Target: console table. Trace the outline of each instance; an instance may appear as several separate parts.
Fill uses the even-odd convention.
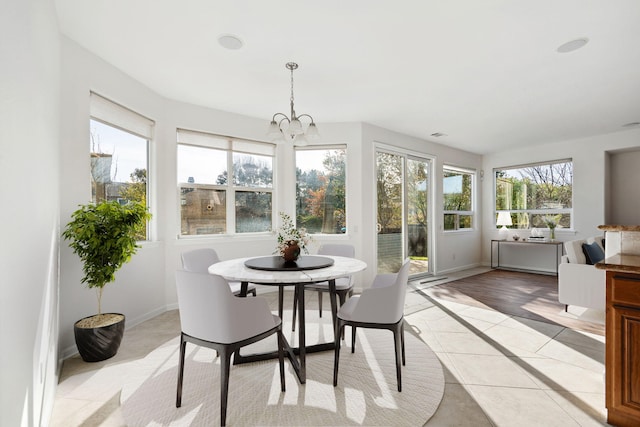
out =
[[[558,267],[561,261],[561,258],[563,254],[563,242],[557,241],[541,240],[543,241],[529,240],[507,240],[491,239],[491,268],[498,269],[509,269],[509,267],[504,267],[500,265],[500,249],[501,245],[513,245],[517,246],[530,245],[537,245],[550,248],[550,250],[555,249],[556,262],[555,263],[555,275],[558,276]],[[540,270],[518,268],[514,270],[519,270],[540,273]],[[497,250],[496,258],[497,262],[494,266],[494,246]]]

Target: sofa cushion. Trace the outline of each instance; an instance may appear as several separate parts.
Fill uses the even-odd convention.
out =
[[[570,263],[579,264],[586,264],[586,258],[581,245],[587,243],[586,240],[574,240],[572,241],[568,241],[564,243],[565,249],[566,254]]]
[[[604,252],[602,248],[598,243],[594,241],[594,242],[590,243],[586,243],[582,244],[582,248],[584,252],[586,259],[587,264],[593,265],[603,260],[604,258]]]

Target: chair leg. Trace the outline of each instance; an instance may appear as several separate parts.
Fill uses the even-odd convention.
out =
[[[298,292],[297,287],[294,286],[293,306],[292,325],[292,331],[295,331],[296,319],[297,310]]]
[[[340,338],[339,338],[342,334],[344,330],[344,323],[338,320],[337,330],[335,336],[335,348],[334,363],[333,384],[335,388],[337,386],[338,370],[339,365],[340,347]]]
[[[356,327],[352,325],[352,351],[350,352],[354,353],[355,352],[356,336]]]
[[[220,379],[221,381],[220,386],[221,406],[220,412],[221,420],[220,425],[225,427],[226,423],[226,418],[228,397],[228,393],[229,381],[231,352],[226,347],[221,351],[220,366]]]
[[[180,349],[179,360],[179,366],[177,386],[176,403],[177,408],[181,407],[182,390],[184,375],[184,364],[186,348],[186,342],[181,335]]]
[[[284,356],[284,340],[281,329],[277,331],[278,344],[278,353],[280,373],[281,391],[285,392],[285,379]]]
[[[402,346],[401,329],[402,329],[401,325],[397,325],[393,330],[395,345],[395,359],[396,363],[397,385],[398,391],[400,392],[402,391],[401,378],[401,364],[402,352],[401,348]]]
[[[405,349],[404,330],[404,318],[401,322],[401,333],[402,353],[402,364],[403,366],[406,365]]]
[[[322,316],[322,304],[323,300],[322,291],[318,291],[318,298],[319,314],[320,319]]]
[[[249,293],[250,293],[255,297],[257,296],[256,289],[252,289]]]

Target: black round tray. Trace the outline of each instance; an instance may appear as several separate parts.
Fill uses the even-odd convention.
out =
[[[330,258],[319,256],[301,256],[295,261],[286,261],[280,256],[268,256],[249,259],[244,263],[246,267],[253,269],[271,271],[299,271],[319,269],[328,267],[334,265],[334,260]]]

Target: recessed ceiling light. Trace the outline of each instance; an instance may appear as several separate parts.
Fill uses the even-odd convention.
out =
[[[238,36],[230,34],[223,34],[218,37],[218,43],[223,47],[230,50],[237,50],[243,47],[243,42]]]
[[[560,53],[566,53],[574,51],[584,46],[588,43],[589,39],[587,38],[580,38],[568,42],[563,44],[557,48],[557,52]]]

